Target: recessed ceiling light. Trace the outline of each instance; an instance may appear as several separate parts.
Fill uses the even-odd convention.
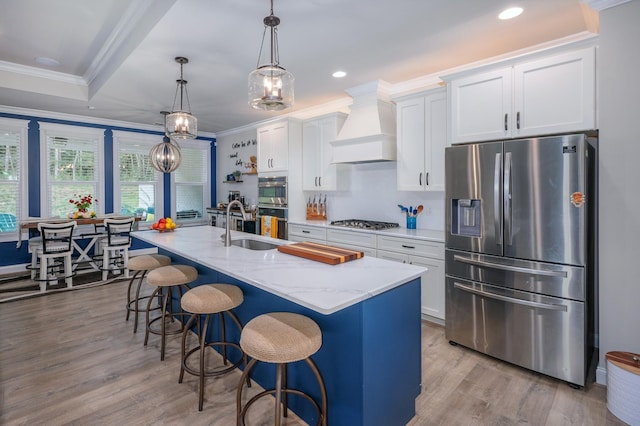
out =
[[[499,19],[504,20],[510,19],[514,18],[518,16],[523,13],[523,8],[519,7],[512,7],[502,11],[498,16]]]
[[[347,74],[346,72],[342,71],[337,71],[333,73],[332,76],[336,78],[341,78],[346,76]]]
[[[36,57],[35,59],[36,63],[47,66],[56,67],[60,65],[59,61],[55,59],[47,57]]]

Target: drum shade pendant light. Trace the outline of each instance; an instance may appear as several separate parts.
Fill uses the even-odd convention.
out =
[[[164,115],[165,129],[165,135],[163,139],[163,142],[156,145],[150,150],[150,162],[153,168],[163,173],[170,173],[176,170],[181,165],[181,154],[180,147],[177,142],[169,137],[166,130],[169,112],[163,111],[160,113]]]
[[[176,80],[177,84],[172,111],[167,117],[165,131],[170,138],[193,139],[197,137],[197,119],[190,112],[190,107],[188,95],[186,87],[187,81],[183,79],[183,65],[188,63],[188,59],[184,57],[176,57],[174,60],[180,64],[180,79]],[[185,111],[183,107],[183,101],[186,97],[187,110]],[[178,97],[179,92],[179,110],[176,110],[176,104]]]
[[[263,19],[264,29],[261,46],[258,58],[257,69],[250,73],[248,79],[248,102],[251,107],[255,109],[272,110],[282,110],[291,107],[294,101],[294,76],[279,64],[279,55],[277,31],[277,27],[281,20],[273,14],[273,0],[271,0],[271,14]],[[260,63],[266,34],[268,27],[270,30],[270,63],[261,65]]]

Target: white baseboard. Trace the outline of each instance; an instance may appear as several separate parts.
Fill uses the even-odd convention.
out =
[[[607,371],[605,367],[599,365],[596,369],[596,383],[602,385],[606,386],[607,384]]]
[[[22,264],[9,265],[0,267],[0,275],[7,274],[13,274],[23,272],[28,275],[28,272],[26,268],[31,263],[24,263]],[[131,257],[139,255],[152,254],[156,254],[158,251],[157,247],[151,247],[142,249],[130,250],[129,255]]]

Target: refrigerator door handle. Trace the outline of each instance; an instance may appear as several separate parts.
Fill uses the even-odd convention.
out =
[[[496,153],[495,157],[494,174],[494,222],[496,238],[496,245],[502,245],[503,238],[502,231],[500,209],[500,193],[501,171],[501,153]]]
[[[513,272],[527,273],[528,274],[543,276],[558,277],[567,278],[568,276],[567,271],[552,271],[535,269],[516,266],[506,265],[467,258],[460,255],[454,255],[454,260],[460,262],[478,266],[485,267]]]
[[[504,205],[505,235],[506,245],[513,245],[512,218],[512,196],[511,192],[512,186],[511,178],[512,164],[511,159],[512,155],[510,152],[505,153],[504,186]]]
[[[472,288],[468,286],[455,282],[454,287],[463,291],[489,298],[522,305],[538,308],[557,311],[567,311],[567,306],[565,305],[549,304],[529,301],[521,299],[510,297]]]

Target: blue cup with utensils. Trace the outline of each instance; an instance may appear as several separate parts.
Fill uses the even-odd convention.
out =
[[[406,228],[409,229],[416,229],[416,216],[407,216],[406,221]]]

